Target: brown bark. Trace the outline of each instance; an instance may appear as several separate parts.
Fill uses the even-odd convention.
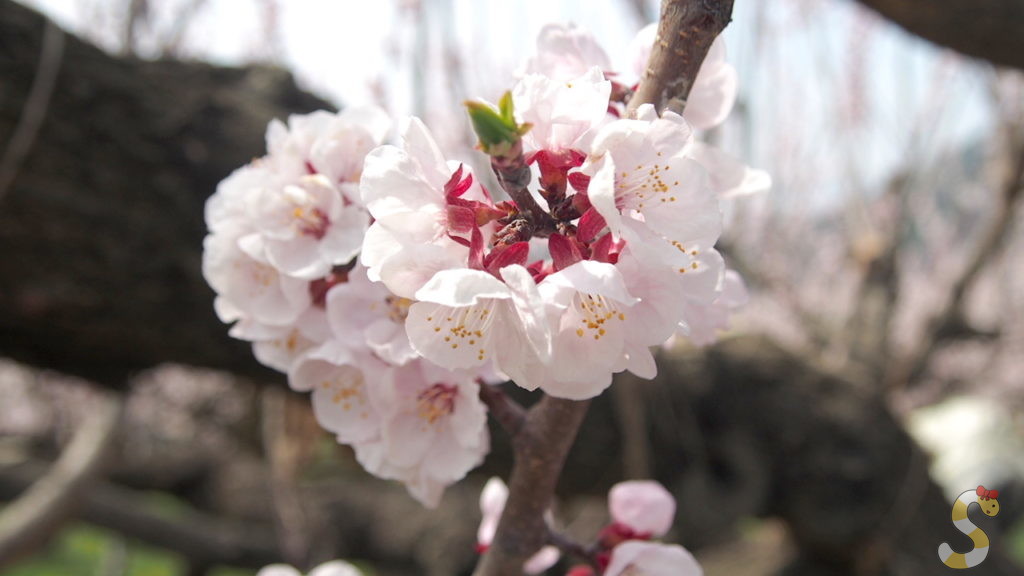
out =
[[[871,8],[908,31],[942,46],[949,47],[966,55],[987,60],[995,64],[1024,69],[1024,10],[1024,0],[859,0],[862,4]]]
[[[548,529],[544,516],[552,504],[554,494],[568,453],[589,405],[589,401],[573,401],[545,396],[527,414],[522,426],[512,439],[515,461],[509,481],[509,498],[501,518],[494,541],[474,573],[478,576],[521,576],[523,563],[547,542]]]
[[[696,1],[692,0],[663,0],[656,39],[640,84],[628,105],[628,112],[631,116],[641,104],[651,103],[660,111],[666,109],[681,113],[698,72],[713,42],[731,20],[733,0]]]
[[[213,294],[200,275],[201,245],[205,230],[202,207],[220,179],[263,151],[263,133],[269,119],[327,106],[297,89],[286,73],[270,68],[232,69],[191,62],[147,61],[112,57],[70,35],[65,37],[55,84],[45,116],[0,205],[0,354],[28,363],[85,377],[112,387],[122,386],[130,374],[167,361],[213,367],[256,377],[280,379],[256,364],[247,344],[225,337],[227,328],[212,313]],[[28,97],[43,52],[44,18],[12,1],[0,2],[0,142],[8,143],[24,113],[33,109]]]

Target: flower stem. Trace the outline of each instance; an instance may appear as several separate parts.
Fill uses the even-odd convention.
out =
[[[528,188],[532,180],[532,172],[523,154],[521,141],[518,141],[512,150],[502,156],[491,156],[491,166],[502,188],[510,197],[514,201],[520,212],[529,222],[531,235],[545,237],[555,230],[555,223],[553,218],[541,208],[530,193]]]
[[[594,568],[599,568],[596,558],[596,548],[585,546],[566,535],[549,529],[548,536],[548,543],[558,548],[563,555],[573,557],[580,561],[582,561]]]

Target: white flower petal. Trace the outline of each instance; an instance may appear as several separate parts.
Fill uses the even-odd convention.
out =
[[[639,541],[625,541],[614,548],[611,561],[603,576],[703,576],[703,570],[690,553],[682,546]]]
[[[339,560],[335,560],[321,565],[312,570],[308,576],[362,576],[362,573],[351,564]]]
[[[711,189],[722,198],[730,198],[767,192],[771,187],[771,178],[767,172],[750,168],[733,157],[717,148],[703,143],[699,143],[694,146],[692,153],[695,160],[703,165],[709,175]]]

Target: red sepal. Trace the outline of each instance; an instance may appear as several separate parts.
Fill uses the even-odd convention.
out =
[[[444,187],[444,192],[447,200],[461,197],[473,184],[473,178],[472,174],[468,174],[463,178],[464,167],[461,163],[458,168],[452,175]]]
[[[504,267],[515,264],[525,266],[529,252],[529,242],[521,241],[510,245],[497,247],[488,254],[484,262],[486,270],[500,279],[499,271]]]
[[[606,222],[602,215],[595,209],[592,208],[584,212],[578,223],[577,239],[584,243],[591,243],[606,226]]]
[[[555,271],[561,270],[583,260],[583,255],[577,242],[573,239],[561,234],[553,233],[548,240],[548,245]]]
[[[447,205],[447,223],[449,232],[462,233],[468,232],[477,227],[477,215],[472,208],[451,204]]]
[[[591,245],[591,253],[590,257],[592,260],[614,264],[618,261],[619,255],[625,246],[625,240],[615,240],[611,233],[606,233]]]
[[[474,227],[472,231],[468,264],[469,268],[476,270],[484,270],[484,243],[483,236],[479,229]]]
[[[568,174],[568,182],[577,192],[586,193],[588,189],[591,178],[592,177],[581,172],[572,172]]]

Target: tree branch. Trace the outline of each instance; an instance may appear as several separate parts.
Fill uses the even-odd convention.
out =
[[[473,575],[477,576],[521,576],[523,563],[547,542],[548,529],[544,516],[550,507],[565,460],[589,405],[589,401],[574,401],[545,396],[527,412],[525,423],[512,440],[515,453],[515,461],[509,483],[509,498],[499,523],[495,537]]]
[[[520,432],[525,421],[526,412],[522,406],[507,396],[499,387],[486,384],[481,382],[479,396],[481,400],[487,407],[489,412],[508,434],[513,438]]]
[[[1016,209],[1024,192],[1024,132],[1017,128],[1016,133],[1009,134],[1008,141],[1010,160],[1006,180],[1000,190],[995,212],[995,221],[991,224],[969,260],[951,286],[949,296],[944,305],[929,321],[925,333],[908,355],[898,361],[893,361],[886,375],[886,383],[889,388],[913,384],[923,375],[932,357],[942,343],[953,335],[963,334],[964,304],[966,295],[977,282],[984,267],[998,255],[1010,231]]]
[[[282,560],[283,556],[270,527],[262,524],[230,522],[210,515],[193,511],[169,518],[163,511],[163,504],[158,504],[146,493],[99,481],[88,491],[78,495],[82,519],[95,525],[115,531],[128,537],[176,552],[197,563],[218,564],[257,568]],[[27,486],[34,485],[45,473],[45,465],[37,461],[29,461],[7,467],[0,467],[0,500],[11,497]]]
[[[700,67],[713,42],[731,20],[733,0],[663,0],[657,36],[639,87],[627,106],[627,116],[632,116],[640,104],[651,103],[660,111],[668,109],[681,114]]]
[[[99,404],[75,434],[72,440],[51,469],[0,514],[0,567],[8,564],[47,540],[72,513],[82,496],[99,473],[115,434],[122,410],[122,402],[119,396],[111,395],[102,397]]]
[[[1021,32],[1024,27],[1024,0],[858,0],[863,4],[912,33],[938,44],[970,56],[987,60],[995,64],[1024,69],[1024,36]]]
[[[53,22],[47,22],[42,43],[42,49],[29,93],[16,128],[8,142],[0,162],[0,204],[14,179],[25,158],[32,149],[40,127],[45,119],[58,74],[60,70],[65,38],[64,32]]]

